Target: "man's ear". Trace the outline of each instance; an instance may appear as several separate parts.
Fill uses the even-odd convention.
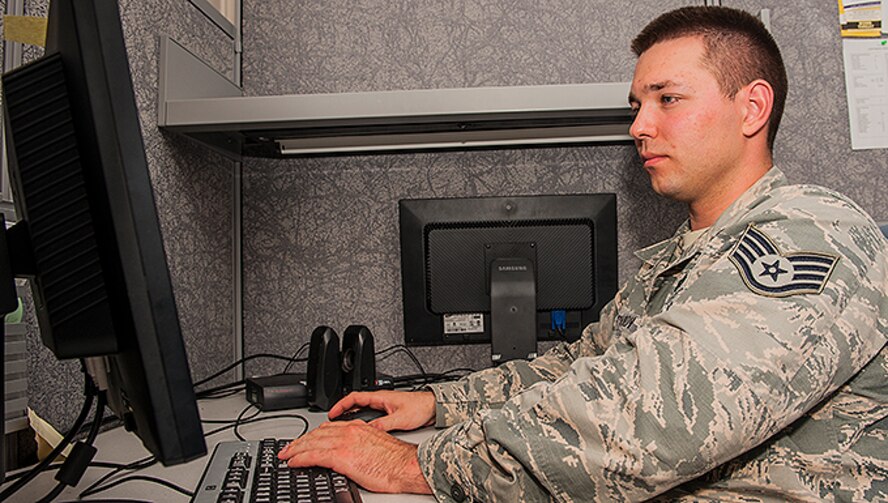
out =
[[[774,93],[773,89],[769,83],[761,79],[756,79],[742,88],[738,95],[742,97],[743,115],[742,129],[745,136],[752,137],[760,133],[766,133],[766,127],[773,107],[774,97]]]

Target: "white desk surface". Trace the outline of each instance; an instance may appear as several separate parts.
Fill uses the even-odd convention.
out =
[[[215,445],[221,441],[236,440],[232,428],[206,438],[208,454],[189,463],[168,467],[159,464],[130,474],[148,475],[164,479],[189,490],[196,488]],[[100,434],[94,443],[98,450],[93,460],[120,463],[128,463],[145,457],[149,454],[136,436],[120,427]],[[155,483],[136,480],[128,482],[89,497],[84,500],[117,498],[164,502],[187,502],[190,498],[178,492]],[[293,418],[268,420],[240,426],[238,430],[246,440],[259,440],[265,438],[292,438],[303,430],[303,422]],[[247,404],[242,393],[233,396],[216,400],[199,400],[198,405],[203,420],[222,419],[234,420]],[[39,500],[55,487],[54,470],[42,474],[10,498],[9,502],[31,502]],[[77,494],[111,470],[110,469],[90,467],[85,473],[78,486],[66,488],[55,501],[76,501]],[[363,501],[367,503],[383,503],[431,502],[435,499],[431,496],[378,494],[362,491]],[[312,428],[326,420],[325,414],[308,412],[304,409],[263,413],[259,417],[280,414],[297,413],[307,418]],[[435,430],[428,428],[418,431],[395,434],[407,442],[418,443]],[[224,425],[216,424],[204,424],[204,431],[209,431]]]

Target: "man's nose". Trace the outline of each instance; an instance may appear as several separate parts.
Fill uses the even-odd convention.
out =
[[[655,130],[651,114],[645,107],[640,107],[636,112],[632,123],[629,130],[631,136],[637,140],[641,140],[645,138],[650,138],[654,136]]]

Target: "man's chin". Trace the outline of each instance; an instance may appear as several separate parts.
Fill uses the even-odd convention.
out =
[[[653,191],[658,195],[664,198],[680,202],[686,202],[685,198],[683,198],[681,192],[675,187],[665,183],[659,182],[653,177],[651,179],[651,186]]]
[[[663,180],[658,180],[655,174],[650,173],[650,182],[652,190],[657,194],[664,197],[669,197],[669,193],[668,186],[661,181]]]

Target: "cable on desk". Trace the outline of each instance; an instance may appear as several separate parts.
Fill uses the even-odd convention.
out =
[[[214,399],[229,396],[228,392],[236,393],[241,391],[245,383],[245,380],[240,380],[209,388],[196,393],[196,399]]]
[[[221,399],[236,395],[244,392],[246,389],[242,386],[237,387],[226,390],[220,390],[210,394],[200,396],[198,399],[205,400],[212,400]]]
[[[123,483],[138,480],[150,482],[162,485],[190,497],[194,497],[194,492],[172,483],[166,480],[156,477],[144,475],[131,475],[112,482],[104,486],[95,488],[81,493],[79,497],[86,497],[112,488]]]
[[[406,346],[402,344],[396,344],[391,346],[387,347],[375,352],[375,356],[379,357],[384,355],[387,353],[404,348],[406,348]]]
[[[379,358],[378,361],[382,361],[391,356],[396,352],[405,353],[413,362],[417,367],[420,373],[425,377],[427,374],[419,360],[408,347],[402,344],[398,344],[382,350],[375,354],[378,355],[385,354]]]
[[[377,356],[384,355],[382,354],[395,351],[405,353],[413,362],[417,367],[421,374],[426,374],[425,370],[420,362],[413,352],[406,346],[402,344],[396,344],[380,351],[376,353]],[[378,359],[381,361],[391,356],[391,354],[386,354]]]
[[[40,503],[48,503],[54,500],[68,485],[63,482],[59,482],[52,491],[37,502]]]
[[[201,380],[194,383],[193,386],[196,388],[222,375],[236,367],[251,360],[259,358],[264,358],[277,359],[287,361],[291,361],[291,357],[274,354],[261,353],[245,357],[225,367],[221,370]]]
[[[226,425],[204,433],[204,437],[208,437],[215,434],[225,431],[234,427],[234,423],[232,422]]]
[[[415,381],[420,379],[427,378],[431,380],[430,382],[434,382],[435,379],[445,380],[452,380],[460,378],[464,376],[454,375],[449,375],[458,372],[465,372],[465,375],[475,372],[475,369],[467,368],[455,368],[439,373],[415,374],[401,376],[394,376],[392,379],[396,386],[402,382],[406,382]]]
[[[299,354],[309,347],[308,343],[301,346],[292,357],[285,357],[280,355],[266,354],[260,354],[251,356],[240,360],[228,366],[215,374],[195,383],[194,386],[197,387],[223,374],[238,365],[255,358],[264,357],[286,360],[289,362],[282,373],[286,374],[293,363],[307,362],[307,358],[298,358]],[[224,398],[240,392],[245,380],[240,380],[196,392],[196,399],[209,399]],[[239,389],[232,389],[237,387]]]
[[[287,374],[291,366],[295,363],[307,361],[307,359],[298,359],[299,355],[306,349],[310,346],[310,343],[305,343],[297,349],[297,350],[290,359],[290,362],[287,364],[282,373]]]
[[[244,392],[244,388],[238,388],[236,389],[232,389],[224,392],[220,392],[209,396],[203,398],[209,400],[217,399],[221,399],[240,394]]]
[[[454,372],[466,372],[465,375],[475,371],[472,369],[464,368],[448,370],[443,373],[432,373],[424,375],[418,374],[394,377],[393,380],[394,389],[408,388],[412,391],[416,391],[429,384],[454,381],[459,379],[464,376],[454,375],[448,375]]]
[[[291,419],[298,419],[303,422],[303,430],[297,435],[293,438],[299,438],[307,433],[309,427],[309,423],[307,419],[303,416],[299,414],[277,414],[271,416],[261,417],[244,421],[240,424],[249,424],[263,421],[267,420],[288,418]]]
[[[429,373],[425,374],[413,374],[401,376],[395,376],[391,378],[395,388],[402,388],[411,386],[417,383],[417,381],[433,383],[439,380],[443,381],[448,379],[448,376],[436,373]]]
[[[396,353],[405,353],[414,363],[420,372],[420,375],[404,376],[409,378],[409,382],[403,378],[393,378],[395,387],[413,387],[414,390],[431,383],[452,380],[447,377],[451,373],[463,371],[469,373],[475,372],[475,369],[465,368],[459,368],[448,370],[442,373],[436,374],[430,374],[426,372],[416,356],[408,347],[402,344],[397,344],[376,352],[376,355],[380,361],[390,357]],[[400,379],[402,383],[398,383]]]
[[[234,423],[233,429],[233,433],[238,440],[243,441],[247,440],[239,433],[238,428],[244,419],[244,415],[251,409],[256,408],[257,414],[261,412],[254,404],[248,404],[239,414],[236,419]],[[255,414],[251,419],[256,417]]]
[[[416,381],[423,381],[428,384],[439,382],[445,382],[459,379],[464,376],[458,375],[450,375],[459,372],[463,372],[467,375],[476,371],[470,368],[457,368],[438,373],[416,374],[401,376],[394,376],[392,380],[396,388],[410,386],[416,383]]]
[[[72,427],[55,448],[51,452],[47,457],[15,482],[0,493],[0,501],[8,499],[11,495],[15,493],[32,480],[56,459],[61,453],[71,442],[80,429],[92,407],[93,401],[98,392],[91,378],[86,371],[84,367],[82,367],[84,374],[84,389],[85,401],[81,410]]]
[[[129,466],[124,464],[98,461],[94,461],[89,464],[90,467],[116,469],[123,469]],[[20,472],[7,476],[5,482],[10,482],[18,479],[26,475],[29,472]],[[51,471],[60,469],[64,463],[60,461],[59,463],[51,464],[46,467],[43,471]]]
[[[201,419],[201,422],[205,424],[232,424],[236,423],[239,419],[244,420],[239,414],[238,418],[232,419]],[[259,416],[262,411],[256,408],[254,415],[251,416],[245,419],[247,420],[251,420]],[[252,403],[244,408],[240,414],[243,414],[245,410],[249,410],[252,406]]]
[[[110,478],[126,470],[140,470],[151,466],[157,463],[157,459],[152,455],[135,461],[125,465],[113,463],[93,463],[94,466],[111,465],[115,470],[106,474],[78,494],[78,498],[82,499],[88,496],[99,493],[125,482],[132,480],[140,480],[157,483],[171,488],[189,496],[194,496],[191,492],[167,481],[150,476],[138,475],[132,475],[110,482],[105,485],[101,485]]]
[[[206,437],[234,428],[236,426],[250,424],[275,419],[299,419],[303,424],[303,431],[294,438],[300,437],[308,431],[309,423],[305,417],[299,414],[276,414],[274,415],[259,417],[253,417],[243,420],[237,425],[236,422],[217,428],[206,433],[203,435]]]
[[[84,442],[77,442],[60,468],[55,477],[58,483],[39,503],[48,503],[54,500],[67,486],[76,486],[89,466],[97,450],[93,445],[100,429],[105,410],[107,398],[105,392],[99,392],[94,419],[87,438]]]
[[[107,480],[117,474],[127,470],[140,470],[152,466],[158,462],[156,458],[152,455],[124,465],[123,464],[95,462],[90,465],[93,466],[115,468],[112,471],[104,475],[81,492],[78,497],[83,499],[85,491],[90,491],[99,486]],[[116,465],[114,466],[102,466],[104,465]]]

